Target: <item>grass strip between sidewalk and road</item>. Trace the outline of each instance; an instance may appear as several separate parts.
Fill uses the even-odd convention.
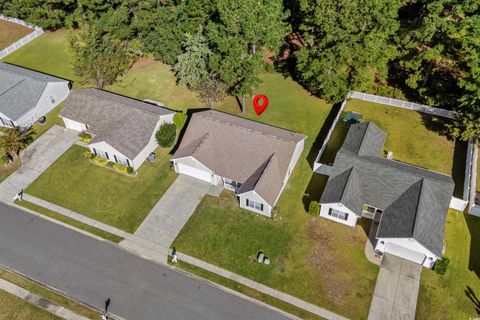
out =
[[[27,279],[21,276],[11,272],[3,268],[0,268],[0,278],[10,282],[59,306],[61,306],[87,318],[94,319],[100,318],[100,312],[90,308],[78,302],[74,301],[47,288],[33,281]],[[14,316],[14,319],[60,319],[54,315],[38,308],[28,303],[23,300],[7,294],[5,295],[8,300],[4,305],[3,295],[0,295],[0,301],[2,301],[2,308],[7,307],[9,308],[0,312],[0,319],[8,319],[1,316],[5,313]],[[0,290],[0,294],[4,292]]]
[[[201,268],[179,260],[174,266],[189,273],[193,274],[199,277],[220,285],[262,302],[278,309],[305,320],[319,320],[323,318],[297,307],[251,288],[229,279],[223,277]],[[170,265],[173,265],[169,256],[168,261]]]
[[[15,199],[15,204],[49,217],[67,224],[97,236],[115,243],[118,243],[125,239],[121,237],[97,228],[76,220],[65,216],[61,214],[48,209],[42,207],[30,202],[24,200],[20,201]]]

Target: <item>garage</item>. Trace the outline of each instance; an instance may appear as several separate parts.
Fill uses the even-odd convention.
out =
[[[210,173],[210,172],[181,163],[176,162],[175,164],[178,173],[182,173],[207,182],[212,184],[212,177],[215,176]]]
[[[392,243],[388,243],[385,248],[384,252],[390,253],[396,256],[400,257],[418,264],[422,265],[426,257],[423,253],[406,248]]]

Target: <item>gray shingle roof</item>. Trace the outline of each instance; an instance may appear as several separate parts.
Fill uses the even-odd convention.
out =
[[[60,114],[60,116],[89,125],[88,131],[95,135],[89,144],[104,141],[130,159],[134,159],[148,143],[159,120],[162,115],[170,114],[175,112],[170,110],[104,91],[95,89],[79,89],[72,90],[69,96],[65,101],[65,105]]]
[[[378,139],[383,147],[385,136],[377,126],[367,122],[351,126],[345,140],[344,144],[337,154],[333,166],[332,172],[319,203],[341,203],[357,214],[361,216],[364,203],[384,210],[376,237],[393,238],[408,238],[412,237],[435,254],[441,256],[443,245],[445,220],[454,186],[453,179],[446,175],[396,161],[378,157],[382,148],[372,140]]]
[[[62,79],[6,63],[0,62],[0,112],[4,114],[14,121],[18,120],[22,116],[30,110],[35,108],[48,83],[51,82],[69,82],[66,80]]]
[[[178,149],[171,159],[178,159],[187,156],[191,156],[219,175],[242,183],[241,192],[254,190],[272,206],[279,194],[297,143],[306,138],[304,135],[213,110],[208,110],[193,114]]]

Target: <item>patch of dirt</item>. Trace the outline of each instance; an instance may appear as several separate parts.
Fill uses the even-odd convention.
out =
[[[155,63],[155,59],[153,57],[150,57],[146,58],[140,58],[135,61],[133,65],[133,68],[142,68],[146,67]]]
[[[309,224],[307,231],[308,235],[314,242],[313,248],[311,250],[308,259],[314,269],[316,274],[320,277],[323,287],[327,294],[335,304],[343,304],[345,300],[343,299],[350,290],[350,282],[340,278],[344,272],[340,267],[342,263],[341,258],[337,255],[335,246],[334,245],[336,240],[331,229],[328,228],[328,224],[318,223],[314,222]]]

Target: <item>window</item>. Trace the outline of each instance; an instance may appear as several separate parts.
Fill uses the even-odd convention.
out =
[[[329,215],[335,218],[347,221],[348,219],[348,213],[343,212],[335,209],[330,208],[328,214]]]
[[[248,207],[261,211],[263,211],[263,204],[258,202],[253,201],[248,199],[246,199],[246,203],[247,207]]]
[[[122,157],[115,155],[114,156],[115,162],[121,164],[126,165],[124,166],[129,166],[129,164],[128,160]]]

